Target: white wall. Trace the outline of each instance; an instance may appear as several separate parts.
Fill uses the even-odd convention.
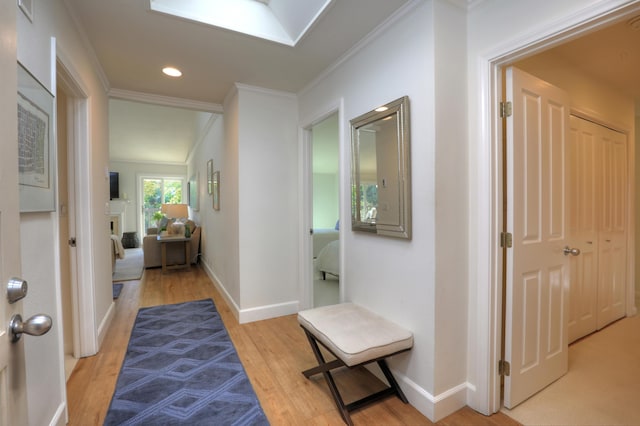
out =
[[[465,138],[465,114],[459,103],[464,94],[464,41],[465,11],[445,1],[418,1],[410,3],[404,14],[361,49],[333,69],[299,95],[301,123],[308,123],[321,116],[327,105],[334,105],[344,98],[344,117],[341,153],[344,157],[341,184],[342,202],[341,223],[350,223],[350,120],[376,107],[405,95],[410,98],[413,238],[409,241],[352,232],[347,225],[344,229],[344,282],[347,300],[366,306],[413,331],[416,342],[411,352],[395,357],[392,363],[412,404],[431,419],[437,419],[464,405],[466,386],[466,283],[465,255],[459,249],[466,246],[466,188],[464,164]],[[437,68],[436,59],[442,62]]]
[[[22,13],[18,11],[18,60],[49,90],[55,94],[55,55],[62,56],[89,93],[90,115],[89,144],[91,200],[83,200],[90,211],[92,240],[83,242],[93,259],[90,274],[93,281],[96,325],[102,324],[112,304],[111,277],[111,260],[109,252],[107,219],[105,203],[108,199],[108,181],[105,174],[108,158],[107,135],[107,100],[104,89],[93,67],[62,1],[52,0],[44,2],[34,2],[34,22],[30,22]],[[31,424],[64,424],[64,373],[60,370],[62,365],[62,346],[59,338],[62,326],[57,311],[60,305],[60,282],[58,264],[57,232],[58,218],[55,214],[23,214],[21,224],[24,278],[30,281],[30,292],[33,296],[26,299],[24,312],[27,316],[40,312],[50,313],[54,318],[54,327],[48,336],[37,342],[33,339],[26,340],[27,358],[29,413]],[[56,52],[52,48],[52,37],[55,37]]]
[[[339,216],[339,176],[335,174],[325,173],[313,173],[313,227],[323,229],[333,229]]]
[[[245,322],[297,312],[298,236],[297,163],[297,104],[295,95],[237,84],[224,101],[224,117],[216,120],[190,157],[189,174],[199,171],[201,176],[206,176],[206,162],[213,158],[214,170],[220,171],[220,211],[213,210],[212,200],[202,179],[200,210],[194,216],[202,226],[202,263],[217,284],[240,322]]]
[[[468,405],[488,415],[500,408],[499,391],[499,378],[496,370],[499,348],[499,334],[497,330],[500,291],[495,278],[499,275],[500,261],[496,253],[497,242],[501,221],[499,209],[499,163],[496,156],[499,152],[492,134],[496,127],[495,109],[497,104],[494,89],[490,84],[495,76],[491,73],[490,62],[502,63],[519,59],[518,52],[524,48],[532,49],[540,47],[538,40],[552,39],[568,28],[576,28],[589,21],[633,2],[622,0],[614,0],[603,2],[585,2],[581,0],[567,0],[560,2],[545,2],[544,7],[532,7],[532,2],[525,0],[487,0],[477,3],[470,9],[467,27],[467,65],[468,149],[469,211],[474,213],[469,215],[469,273],[468,378],[469,386]]]
[[[313,224],[313,228],[325,228],[333,229],[339,217],[339,193],[340,187],[339,164],[339,137],[338,118],[337,114],[333,114],[313,126],[311,131],[312,135],[313,181]]]
[[[298,312],[298,266],[300,262],[298,247],[300,227],[298,223],[297,127],[297,101],[294,95],[287,93],[268,91],[253,87],[238,86],[239,110],[239,176],[238,195],[240,279],[240,297],[241,321]],[[260,307],[258,313],[253,310]]]

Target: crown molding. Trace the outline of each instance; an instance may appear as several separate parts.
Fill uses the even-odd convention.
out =
[[[224,112],[223,105],[206,102],[166,96],[146,93],[113,88],[108,93],[109,98],[134,101],[156,105],[160,105],[199,111],[221,114]]]
[[[103,68],[87,35],[83,25],[77,14],[73,8],[69,3],[68,0],[64,0],[63,3],[79,35],[80,40],[88,55],[90,61],[106,94],[110,91],[110,83]]]

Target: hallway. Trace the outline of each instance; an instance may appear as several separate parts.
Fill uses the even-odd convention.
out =
[[[323,379],[307,380],[300,372],[316,362],[294,315],[239,325],[221,295],[201,268],[195,266],[188,271],[178,271],[163,275],[159,269],[146,269],[141,281],[127,281],[116,303],[116,314],[99,354],[93,357],[81,359],[67,384],[69,415],[69,425],[102,425],[106,414],[125,353],[132,327],[139,307],[176,303],[212,297],[220,313],[271,425],[296,424],[343,424]],[[410,405],[406,405],[396,398],[390,398],[356,413],[351,416],[356,424],[379,425],[432,425],[430,421]],[[347,400],[356,399],[360,393],[366,393],[380,386],[380,382],[363,368],[357,368],[347,374],[336,374],[336,379]],[[515,421],[501,413],[486,417],[468,408],[464,408],[437,423],[441,425],[477,424],[490,425],[518,425]]]

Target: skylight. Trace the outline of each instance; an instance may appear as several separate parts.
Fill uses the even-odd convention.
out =
[[[181,0],[149,0],[151,10],[185,19],[199,22],[265,39],[290,46],[295,46],[304,36],[316,21],[334,0],[193,0],[189,1]]]

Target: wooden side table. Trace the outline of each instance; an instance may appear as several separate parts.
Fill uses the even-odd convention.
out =
[[[167,235],[162,233],[157,235],[157,239],[161,244],[161,255],[162,273],[166,273],[168,270],[173,269],[190,268],[190,253],[191,249],[190,248],[190,237]],[[183,243],[185,250],[185,263],[181,264],[167,265],[166,246],[172,243]]]

